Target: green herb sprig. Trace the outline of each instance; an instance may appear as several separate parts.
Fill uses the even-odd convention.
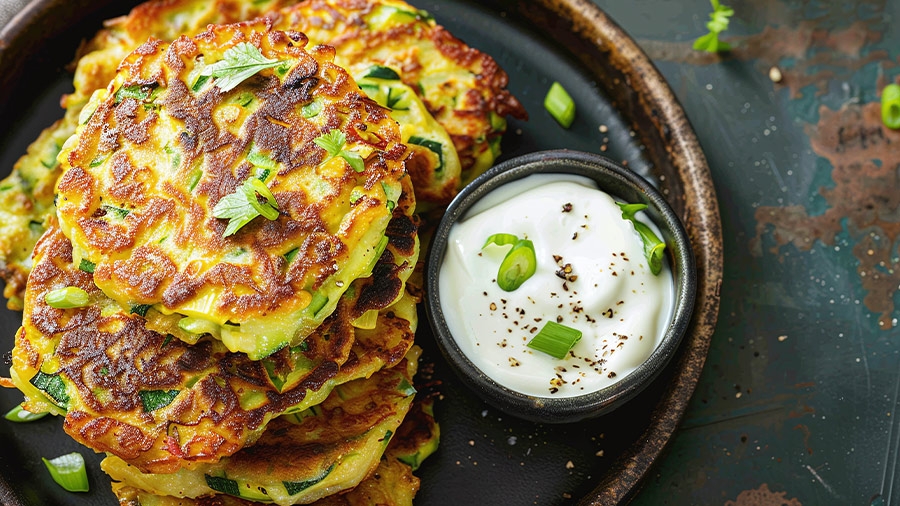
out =
[[[728,28],[730,17],[734,15],[734,10],[727,6],[720,4],[719,0],[709,0],[714,10],[709,15],[710,19],[705,25],[710,32],[696,39],[693,45],[693,49],[713,53],[731,50],[731,45],[719,39],[719,35]]]
[[[358,153],[344,149],[346,142],[346,136],[341,130],[334,129],[314,139],[314,143],[325,150],[329,155],[327,160],[338,156],[342,158],[357,172],[363,172],[365,167],[363,159]]]
[[[242,82],[264,69],[277,67],[287,62],[266,58],[257,47],[247,42],[242,42],[224,52],[223,59],[204,68],[199,74],[201,76],[212,77],[216,79],[214,85],[224,92],[232,90]]]
[[[224,233],[224,238],[232,235],[245,225],[258,216],[263,216],[270,220],[276,220],[279,215],[278,205],[274,196],[267,186],[256,177],[250,177],[233,193],[225,196],[217,203],[213,210],[213,217],[230,220]]]

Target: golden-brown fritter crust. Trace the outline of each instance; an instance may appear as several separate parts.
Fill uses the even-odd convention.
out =
[[[0,182],[0,277],[6,284],[4,291],[10,309],[21,311],[26,279],[30,269],[30,256],[36,242],[44,230],[44,223],[48,215],[55,213],[54,189],[61,170],[56,158],[65,140],[73,134],[82,108],[95,90],[103,88],[114,78],[117,66],[131,51],[152,37],[169,41],[183,34],[194,35],[204,30],[208,24],[223,24],[253,19],[266,12],[294,4],[294,0],[269,0],[261,3],[241,0],[160,0],[141,3],[127,15],[106,21],[105,27],[79,49],[75,61],[74,91],[63,97],[61,102],[67,115],[43,131],[16,163],[10,175]]]
[[[77,109],[84,105],[94,90],[104,88],[114,78],[118,62],[122,61],[131,51],[151,38],[171,41],[183,35],[193,36],[203,31],[211,24],[226,24],[252,20],[268,12],[294,5],[297,0],[276,0],[256,1],[234,0],[150,0],[136,6],[128,14],[105,21],[103,28],[79,48],[75,58],[76,72],[74,92],[64,98],[63,105],[68,109],[73,109],[77,118]]]
[[[66,413],[65,430],[78,441],[98,451],[109,452],[145,471],[165,473],[196,462],[214,462],[256,440],[269,420],[287,411],[320,403],[335,385],[371,374],[384,366],[399,362],[412,344],[415,330],[415,309],[398,314],[406,304],[383,310],[375,330],[355,330],[350,323],[354,300],[346,298],[324,324],[298,347],[283,349],[261,361],[253,361],[243,354],[228,352],[218,340],[204,339],[193,345],[146,329],[142,317],[124,312],[94,285],[90,274],[73,265],[70,242],[53,226],[37,245],[34,268],[29,282],[23,326],[17,335],[11,374],[29,402]],[[91,306],[69,309],[52,308],[44,299],[46,292],[61,287],[78,287],[90,294]],[[63,384],[62,394],[37,378]],[[168,404],[154,399],[172,394]]]
[[[527,113],[519,101],[507,90],[508,76],[491,56],[465,44],[423,12],[399,0],[307,0],[273,13],[276,27],[294,29],[305,33],[313,43],[331,45],[337,49],[336,62],[350,70],[355,75],[374,64],[385,65],[397,71],[404,82],[418,91],[432,115],[447,130],[456,146],[463,170],[462,185],[492,165],[495,156],[491,151],[505,131],[505,116],[527,119]]]
[[[316,506],[412,506],[414,498],[420,486],[420,480],[413,473],[410,466],[391,458],[384,458],[379,464],[371,476],[349,491],[324,497],[310,504]],[[268,503],[263,503],[226,495],[205,496],[193,499],[155,496],[128,485],[113,483],[113,489],[119,499],[120,506],[260,506]]]
[[[340,486],[329,489],[334,492],[355,486],[370,473],[380,459],[380,453],[360,454],[360,438],[378,426],[381,431],[377,436],[382,441],[381,452],[386,447],[409,409],[414,391],[411,387],[411,379],[404,374],[406,368],[402,362],[394,368],[381,370],[368,379],[363,379],[340,386],[323,402],[312,409],[315,416],[305,416],[298,424],[284,416],[272,421],[263,438],[229,458],[217,471],[225,476],[265,476],[267,481],[294,482],[313,479],[348,457],[370,459],[371,465],[354,476],[349,482],[341,480]]]
[[[152,0],[134,8],[128,15],[108,21],[103,29],[79,50],[74,79],[74,92],[64,97],[65,118],[45,131],[17,163],[13,173],[1,185],[10,187],[0,198],[4,213],[0,218],[0,276],[8,283],[4,292],[10,308],[21,310],[25,278],[30,268],[29,254],[43,229],[45,218],[54,211],[52,187],[60,172],[55,158],[63,141],[73,133],[83,107],[96,89],[104,88],[115,76],[117,65],[130,52],[151,37],[169,41],[182,34],[195,35],[209,24],[228,23],[268,15],[284,20],[296,2],[292,0],[270,0],[266,3],[238,0]],[[430,44],[432,54],[449,54],[450,58],[427,58],[426,62],[459,60],[462,72],[438,85],[439,80],[427,79],[424,98],[430,110],[450,133],[464,158],[464,174],[436,173],[425,148],[412,146],[406,163],[422,201],[435,205],[447,204],[461,185],[485,169],[494,161],[499,138],[505,130],[504,113],[523,118],[526,113],[505,88],[507,77],[489,57],[463,45],[424,16],[417,21],[414,16],[392,29],[420,27],[433,37],[420,42]],[[412,7],[398,3],[347,1],[335,16],[354,16],[355,21],[347,24],[331,23],[332,31],[324,29],[316,32],[316,42],[342,39],[341,28],[360,28],[360,12],[369,11],[382,4],[400,7],[416,13]],[[394,51],[408,69],[428,77],[430,72],[415,68],[416,60],[402,51]],[[354,57],[364,58],[354,63],[360,68],[389,59],[383,56],[372,59],[359,50]],[[305,9],[325,8],[323,3],[305,2]],[[321,23],[323,18],[312,18],[309,23]],[[470,82],[478,85],[469,90],[464,87]],[[413,78],[403,75],[406,82],[412,82]]]
[[[328,44],[338,48],[338,63],[352,69],[363,69],[375,63],[387,64],[400,72],[403,80],[415,89],[432,70],[451,71],[437,80],[425,82],[423,98],[434,116],[447,130],[455,142],[468,179],[473,178],[469,169],[486,170],[478,161],[506,129],[496,123],[506,116],[527,119],[527,113],[519,101],[507,90],[508,76],[491,56],[467,45],[420,11],[404,2],[395,0],[273,0],[267,3],[245,2],[238,0],[154,0],[138,6],[128,15],[108,22],[108,26],[83,47],[82,54],[130,45],[120,58],[150,36],[170,41],[182,33],[194,33],[206,23],[228,23],[264,15],[276,19],[277,29],[302,31],[309,36],[313,44]],[[94,89],[102,87],[112,78],[111,69],[96,68],[89,73],[87,66],[71,102],[84,101]],[[366,15],[384,6],[414,13],[411,17],[393,20],[373,28],[366,23]],[[173,18],[182,20],[182,24],[160,21]],[[463,74],[470,74],[474,80],[468,80]],[[456,78],[449,74],[462,71]],[[492,123],[491,112],[498,116]]]
[[[310,504],[314,506],[412,506],[414,498],[420,486],[420,480],[413,473],[409,466],[394,459],[386,458],[381,461],[371,476],[364,480],[356,487],[346,492],[327,496]],[[113,489],[119,499],[120,506],[259,506],[268,504],[225,495],[206,496],[194,499],[154,496],[138,489],[120,484],[113,484]]]
[[[306,351],[291,361],[291,349],[280,350],[266,362],[248,360],[244,354],[229,353],[218,341],[204,339],[193,346],[145,329],[142,317],[120,311],[94,285],[90,274],[73,267],[70,243],[57,229],[52,229],[40,240],[26,298],[26,315],[13,352],[13,368],[19,382],[34,382],[38,373],[58,377],[66,386],[66,396],[53,402],[67,411],[65,429],[73,438],[99,451],[113,453],[141,468],[169,472],[184,462],[213,460],[234,452],[259,435],[270,417],[303,402],[308,390],[318,391],[337,374],[340,365],[347,360],[354,339],[346,308],[335,312],[319,331],[305,340]],[[86,290],[93,304],[84,308],[56,309],[44,302],[44,295],[54,288],[71,286]],[[294,389],[282,392],[273,384],[265,363],[277,370],[305,364],[305,373],[294,378]],[[148,412],[142,398],[150,392],[178,392],[170,404]],[[259,397],[259,406],[244,408],[248,396]]]
[[[58,212],[63,230],[76,247],[76,258],[84,257],[96,265],[94,280],[106,294],[125,305],[156,305],[160,311],[202,318],[219,325],[243,326],[234,332],[263,334],[270,343],[258,350],[251,336],[224,342],[234,351],[248,351],[255,359],[287,343],[300,341],[334,308],[341,293],[377,259],[377,248],[391,215],[392,195],[399,195],[406,147],[399,143],[399,132],[388,111],[363,95],[347,72],[332,63],[333,49],[318,46],[306,51],[302,34],[273,31],[263,22],[216,26],[194,38],[181,37],[170,45],[152,39],[129,56],[102,98],[91,101],[97,108],[59,155],[64,171],[58,183]],[[274,196],[279,213],[274,221],[259,217],[226,238],[228,220],[216,218],[212,209],[229,195],[241,192],[242,183],[258,176]],[[215,83],[202,85],[197,73],[227,58],[227,51],[249,43],[271,61],[282,61],[284,66],[265,69],[224,93]],[[331,156],[313,140],[338,132],[346,138],[342,150],[360,155],[366,165],[359,172],[340,156]],[[316,296],[326,299],[325,308],[307,310]],[[320,105],[320,111],[311,117],[303,108]],[[271,175],[258,175],[271,164]]]
[[[254,474],[251,470],[260,465],[258,474],[268,481],[273,472],[278,473],[279,464],[264,465],[271,458],[276,463],[293,456],[285,465],[282,480],[288,481],[304,475],[315,476],[330,466],[340,444],[345,444],[390,415],[391,405],[398,406],[399,399],[391,401],[397,391],[392,385],[389,375],[403,372],[408,382],[415,370],[415,356],[387,371],[383,370],[371,378],[352,382],[347,390],[333,393],[316,411],[316,419],[303,418],[304,428],[289,422],[289,415],[275,421],[255,446],[246,449],[231,457],[225,466],[216,466],[213,474],[236,477],[238,491],[252,488],[247,484]],[[431,412],[431,398],[421,399],[416,397],[401,424],[393,432],[389,443],[376,468],[351,489],[323,497],[310,504],[322,506],[411,506],[421,483],[413,473],[415,468],[406,463],[409,455],[418,452],[422,447],[436,444],[438,429]],[[122,470],[108,459],[102,466],[124,481],[113,483],[113,488],[122,506],[254,506],[262,503],[228,495],[203,495],[190,499],[158,495],[140,489],[142,476],[131,476],[117,473]],[[176,477],[173,482],[183,485],[195,481]],[[364,396],[353,393],[363,388],[371,390]],[[208,467],[194,471],[208,473],[212,469]],[[162,481],[150,480],[154,485]]]
[[[357,485],[373,472],[411,406],[415,390],[411,384],[419,351],[414,349],[406,359],[394,367],[382,369],[371,375],[338,386],[323,402],[304,411],[282,416],[272,421],[268,429],[256,443],[214,464],[207,464],[181,470],[173,475],[158,475],[138,473],[115,458],[107,458],[102,465],[115,481],[144,490],[153,495],[202,498],[212,495],[225,494],[279,504],[306,504],[325,496],[344,491]]]

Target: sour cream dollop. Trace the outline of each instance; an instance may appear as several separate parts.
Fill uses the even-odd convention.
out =
[[[612,198],[586,177],[537,174],[503,185],[488,194],[451,228],[447,250],[440,268],[439,289],[442,310],[448,326],[460,348],[479,369],[500,384],[525,394],[542,397],[570,397],[596,391],[621,380],[648,358],[661,341],[674,311],[674,281],[667,261],[658,275],[652,274],[643,252],[643,241]],[[536,273],[513,292],[503,291],[496,282],[499,265],[509,247],[491,246],[482,250],[486,239],[495,233],[508,233],[533,242],[537,264]],[[549,320],[580,330],[583,336],[562,360],[525,346]],[[638,217],[661,237],[656,226],[639,212]]]

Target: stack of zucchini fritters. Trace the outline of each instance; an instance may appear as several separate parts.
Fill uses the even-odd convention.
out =
[[[427,399],[413,402],[418,349],[415,345],[419,212],[439,212],[464,183],[494,163],[507,114],[524,119],[524,110],[505,88],[507,77],[491,58],[456,40],[424,12],[396,0],[239,1],[154,0],[113,21],[82,49],[75,75],[75,91],[63,100],[67,115],[40,135],[0,189],[0,266],[10,307],[25,311],[13,352],[12,381],[26,395],[25,409],[64,415],[66,433],[107,457],[102,464],[122,505],[221,504],[410,504],[420,484],[412,472],[437,445],[438,431]]]

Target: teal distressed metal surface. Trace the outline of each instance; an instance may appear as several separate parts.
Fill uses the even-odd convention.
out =
[[[897,81],[900,5],[896,2],[724,1],[736,11],[724,38],[734,46],[730,54],[714,55],[693,51],[692,40],[703,34],[710,6],[706,1],[641,0],[626,2],[596,1],[640,44],[665,76],[687,112],[709,160],[720,205],[725,243],[725,268],[720,317],[700,383],[676,437],[632,504],[641,505],[686,504],[781,505],[900,504],[898,453],[900,442],[900,366],[898,318],[900,274],[900,149],[900,133],[882,127],[878,102],[883,85]]]

